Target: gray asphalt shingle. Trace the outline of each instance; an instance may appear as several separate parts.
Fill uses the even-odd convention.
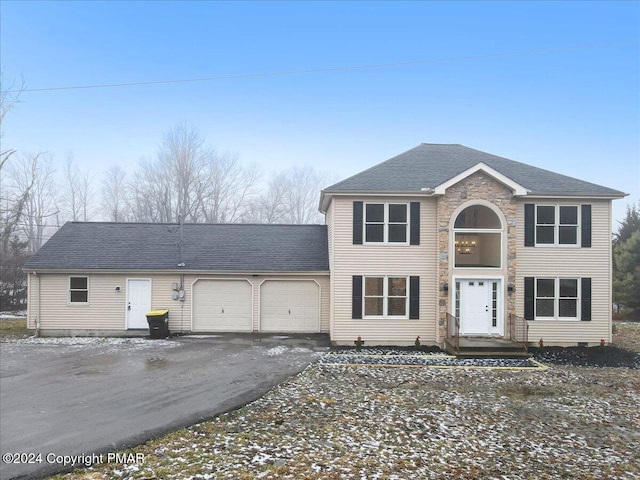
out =
[[[176,270],[181,260],[186,264],[181,270],[236,271],[243,272],[284,272],[329,271],[327,232],[325,225],[266,225],[244,224],[184,224],[183,229],[183,255],[180,254],[180,227],[176,224],[124,223],[94,222],[68,222],[24,265],[27,270],[59,269],[64,270]]]
[[[329,187],[324,192],[358,191],[405,192],[420,191],[424,188],[434,188],[481,162],[487,165],[526,188],[533,194],[546,194],[562,196],[575,195],[608,196],[618,197],[625,196],[623,192],[494,155],[457,144],[429,144],[423,143],[418,146]]]

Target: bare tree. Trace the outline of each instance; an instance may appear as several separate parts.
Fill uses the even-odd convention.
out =
[[[79,190],[80,208],[82,217],[82,221],[86,222],[90,220],[91,210],[91,206],[95,197],[95,193],[93,189],[93,181],[96,176],[91,174],[89,169],[80,172]]]
[[[318,193],[323,187],[327,180],[326,176],[317,172],[311,167],[306,166],[304,167],[294,167],[284,172],[287,188],[285,196],[285,204],[287,212],[287,221],[294,224],[321,223],[322,218],[319,212],[317,203]]]
[[[204,170],[207,152],[204,146],[204,140],[196,129],[185,124],[181,124],[170,129],[165,135],[158,156],[158,168],[153,169],[157,175],[167,178],[171,191],[171,196],[170,200],[171,210],[165,221],[176,221],[180,220],[197,221],[197,213],[198,193],[196,189],[202,187],[200,180]]]
[[[123,221],[127,219],[127,201],[126,174],[122,168],[116,165],[112,165],[105,173],[102,183],[102,203],[103,211],[108,220],[115,222]]]
[[[132,220],[140,222],[173,222],[178,219],[174,216],[174,198],[173,183],[169,174],[163,170],[160,164],[147,159],[141,159],[133,181],[128,184],[130,192],[130,211]]]
[[[191,222],[228,223],[241,221],[246,216],[250,200],[254,192],[259,174],[257,166],[243,167],[235,155],[219,154],[205,143],[204,138],[193,128],[182,124],[166,132],[156,160],[144,159],[140,161],[138,170],[129,184],[131,219],[138,221],[165,222],[187,221]]]
[[[82,170],[74,163],[73,152],[68,152],[62,187],[60,194],[60,201],[64,218],[74,221],[89,221],[89,208],[94,196],[92,185],[94,177],[88,170]]]
[[[75,221],[79,221],[79,195],[78,188],[79,178],[79,173],[77,169],[73,164],[73,154],[68,151],[67,158],[66,169],[64,173],[65,187],[62,195],[61,202],[65,207],[65,217]]]
[[[208,223],[233,223],[238,222],[247,215],[250,199],[254,192],[260,173],[259,168],[255,165],[244,168],[239,162],[237,155],[227,154],[219,154],[211,149],[207,156],[205,175],[201,179],[202,186],[198,189],[199,195],[199,209],[202,213],[203,220]]]
[[[55,202],[54,170],[51,158],[37,154],[35,155],[23,155],[18,157],[18,161],[10,166],[9,172],[14,192],[29,192],[25,197],[23,213],[18,227],[28,242],[28,251],[32,253],[38,250],[49,233],[58,226],[54,216],[58,213]]]
[[[2,225],[2,252],[7,252],[12,238],[16,235],[25,213],[26,206],[30,198],[32,190],[36,181],[36,174],[37,166],[40,154],[36,154],[31,160],[31,164],[28,173],[23,169],[23,176],[21,182],[14,182],[13,174],[9,179],[6,173],[8,169],[0,170],[0,190],[3,194],[0,198],[4,208],[0,209]]]
[[[32,175],[22,190],[18,190],[14,188],[12,179],[8,178],[7,172],[10,158],[16,153],[15,149],[4,149],[2,141],[4,134],[2,127],[7,114],[16,104],[20,95],[24,88],[24,80],[16,91],[11,84],[5,91],[3,82],[0,81],[0,310],[11,309],[21,309],[26,306],[27,290],[27,281],[22,266],[29,256],[27,250],[27,243],[18,237],[18,228],[24,216],[24,211],[36,178]],[[36,166],[39,155],[36,155],[32,163],[32,167]]]
[[[11,111],[18,102],[21,93],[24,89],[25,85],[24,80],[22,80],[20,86],[16,88],[14,84],[10,84],[7,89],[3,88],[3,82],[0,80],[0,144],[4,133],[1,127],[8,112]],[[3,168],[9,159],[17,151],[14,149],[8,149],[4,150],[0,146],[0,175]]]
[[[287,214],[286,198],[288,187],[288,179],[285,174],[281,173],[272,175],[272,176],[265,190],[251,202],[250,211],[247,221],[254,223],[265,223],[270,224],[287,222],[288,217]]]

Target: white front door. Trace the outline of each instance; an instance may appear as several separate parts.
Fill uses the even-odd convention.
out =
[[[151,309],[151,279],[127,279],[127,311],[126,315],[127,329],[146,329],[148,326],[146,315]]]
[[[500,303],[500,281],[493,279],[486,280],[482,279],[456,280],[456,299],[458,314],[460,318],[460,335],[502,335],[502,327],[500,319],[501,308]]]

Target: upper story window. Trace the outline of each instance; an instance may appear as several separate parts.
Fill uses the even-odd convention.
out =
[[[500,268],[502,257],[502,222],[498,215],[491,209],[483,205],[471,205],[460,212],[454,221],[454,245],[455,267],[462,268]]]
[[[69,302],[71,303],[84,304],[88,303],[88,277],[84,276],[73,276],[69,278]]]
[[[408,244],[408,203],[365,203],[364,233],[365,243],[385,243]]]
[[[536,205],[536,245],[578,245],[578,233],[579,223],[578,216],[579,214],[577,206],[550,205]]]

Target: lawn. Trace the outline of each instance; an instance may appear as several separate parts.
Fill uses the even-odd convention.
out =
[[[0,318],[0,339],[24,338],[30,335],[30,333],[27,329],[27,323],[26,318],[22,317],[11,317],[7,318]]]
[[[336,366],[316,364],[274,389],[259,400],[240,409],[149,442],[127,452],[145,455],[142,463],[107,463],[53,478],[90,479],[254,479],[395,479],[466,478],[551,479],[560,478],[593,479],[640,479],[640,370],[632,368],[599,368],[567,364],[551,365],[548,371],[524,371]],[[619,324],[616,331],[626,347],[640,352],[640,324]]]

